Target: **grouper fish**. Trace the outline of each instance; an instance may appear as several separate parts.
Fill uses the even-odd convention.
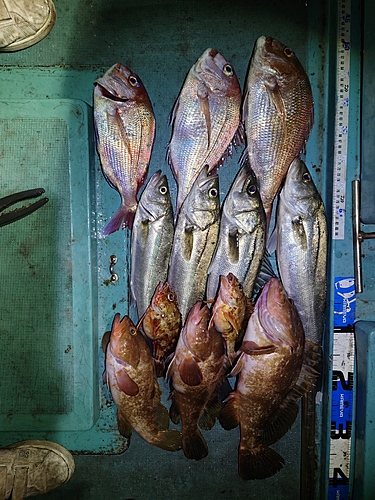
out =
[[[264,287],[255,305],[254,311],[250,317],[240,349],[241,354],[231,374],[238,375],[234,391],[226,398],[224,407],[221,411],[219,418],[220,422],[225,429],[231,429],[240,424],[240,442],[238,450],[238,473],[244,480],[268,478],[278,472],[283,466],[284,460],[279,453],[268,446],[273,443],[289,430],[297,415],[298,409],[296,402],[301,395],[307,392],[317,376],[315,369],[318,355],[310,343],[306,343],[302,324],[293,302],[289,300],[281,283],[277,278],[271,278]]]
[[[175,354],[168,368],[167,377],[171,379],[173,389],[170,412],[171,420],[177,424],[181,418],[182,432],[182,445],[185,456],[190,459],[200,460],[208,455],[208,446],[198,427],[198,423],[204,429],[210,429],[214,424],[221,408],[219,397],[219,390],[224,378],[225,358],[225,352],[224,341],[220,333],[213,327],[209,327],[210,312],[207,305],[197,302],[191,309],[184,327],[181,332],[176,348]]]
[[[129,317],[125,315],[120,321],[120,315],[116,314],[114,318],[111,332],[106,350],[106,360],[105,379],[116,406],[119,432],[129,439],[134,428],[147,442],[168,451],[176,451],[181,449],[181,433],[176,430],[169,430],[169,418],[168,411],[160,401],[161,391],[157,381],[150,349],[143,335],[135,326]]]

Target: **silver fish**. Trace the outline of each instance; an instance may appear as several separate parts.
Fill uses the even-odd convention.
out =
[[[290,167],[279,199],[275,231],[270,243],[271,248],[276,245],[277,262],[281,279],[287,293],[294,302],[301,318],[304,327],[306,338],[321,346],[324,321],[324,313],[326,305],[326,284],[327,242],[328,237],[326,216],[323,202],[320,195],[304,162],[297,158]]]
[[[218,242],[208,272],[206,299],[211,300],[215,298],[219,284],[220,276],[232,273],[242,285],[246,297],[251,298],[256,278],[265,252],[266,238],[266,219],[257,185],[256,178],[246,162],[241,168],[237,175],[223,204]]]
[[[260,191],[269,226],[273,201],[292,161],[299,156],[304,148],[313,124],[313,98],[310,84],[307,74],[296,56],[293,50],[271,37],[260,36],[257,41],[253,53],[247,78],[243,109],[243,114],[247,143],[246,153],[260,185]]]
[[[131,276],[130,285],[132,297],[136,304],[139,318],[144,314],[151,301],[156,288],[160,282],[165,282],[168,270],[168,263],[172,246],[174,230],[173,212],[167,178],[159,170],[151,177],[140,198],[134,220],[131,241]]]
[[[186,78],[171,115],[173,130],[168,150],[168,159],[178,185],[177,213],[198,174],[205,165],[209,166],[209,172],[220,166],[231,153],[232,144],[236,145],[243,143],[243,127],[240,121],[241,109],[241,90],[239,82],[233,68],[218,51],[208,48],[191,68]]]
[[[118,191],[121,197],[121,206],[103,230],[103,235],[107,235],[119,229],[121,224],[131,229],[137,205],[136,195],[146,179],[155,136],[155,118],[152,106],[146,90],[139,77],[124,65],[119,63],[114,65],[100,78],[96,80],[94,94],[94,121],[96,133],[97,147],[104,175],[109,184]]]
[[[217,175],[208,175],[208,165],[199,174],[181,208],[176,224],[168,274],[168,283],[176,293],[183,324],[191,307],[199,300],[203,300],[206,286],[207,272],[217,240],[219,229],[219,214],[220,210],[219,197],[219,183]]]

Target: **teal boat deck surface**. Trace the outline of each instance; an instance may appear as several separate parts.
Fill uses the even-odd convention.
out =
[[[57,20],[52,32],[38,44],[20,52],[0,54],[0,164],[2,196],[24,189],[44,187],[50,201],[34,214],[1,230],[0,342],[3,361],[0,367],[0,446],[26,439],[49,439],[60,443],[75,453],[76,471],[68,484],[37,498],[52,499],[90,500],[217,499],[273,498],[294,500],[300,497],[301,421],[299,416],[291,429],[274,447],[286,460],[282,471],[267,480],[245,482],[237,474],[237,450],[240,430],[225,431],[218,425],[204,434],[209,447],[208,457],[198,462],[186,459],[182,452],[169,453],[148,444],[134,432],[129,443],[118,434],[115,407],[102,378],[105,358],[100,346],[103,334],[110,329],[115,313],[134,315],[129,305],[129,231],[120,231],[100,239],[100,232],[119,205],[119,195],[104,180],[95,147],[92,110],[94,81],[116,62],[125,64],[141,77],[150,97],[156,117],[156,138],[148,176],[160,169],[168,175],[173,200],[178,192],[165,154],[172,131],[167,120],[189,69],[208,46],[218,49],[234,67],[243,89],[254,42],[260,35],[270,35],[294,49],[310,78],[315,104],[315,122],[306,149],[306,163],[324,199],[330,228],[332,195],[334,89],[337,1],[275,0],[267,3],[252,0],[212,1],[176,0],[73,1],[55,0]],[[317,435],[316,498],[325,499],[328,479],[329,391],[332,314],[327,314],[325,353],[326,372],[317,411],[321,434]],[[350,219],[348,214],[347,240],[331,245],[333,259],[328,276],[353,276]],[[219,169],[221,199],[223,199],[237,171],[241,149]],[[364,301],[356,300],[361,320],[374,321],[370,285],[365,282]],[[359,134],[353,134],[348,177],[358,177]],[[351,66],[356,79],[352,89],[354,108],[358,107],[359,52]],[[120,280],[110,282],[110,255],[118,256],[114,269]],[[162,380],[163,400],[168,406],[168,384]],[[330,278],[328,310],[332,309],[332,284]],[[365,272],[375,276],[373,263]]]

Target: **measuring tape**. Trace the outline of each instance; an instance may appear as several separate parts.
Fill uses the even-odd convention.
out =
[[[332,372],[332,397],[330,443],[330,454],[328,500],[349,500],[349,479],[350,475],[353,409],[353,386],[355,351],[354,327],[356,303],[355,283],[353,277],[341,277],[335,279],[334,288],[334,322]]]
[[[334,344],[332,382],[332,400],[331,421],[330,444],[330,456],[329,477],[328,500],[349,500],[349,486],[353,413],[353,387],[354,365],[355,350],[354,341],[354,332],[352,328],[347,330],[339,329],[334,329]]]
[[[333,177],[333,208],[332,213],[333,215],[332,238],[340,240],[344,239],[345,227],[346,195],[346,180],[347,160],[348,138],[349,114],[349,94],[350,72],[350,41],[351,19],[351,4],[350,0],[339,0],[338,11],[338,32],[336,81],[337,95],[335,122],[334,176]]]
[[[328,500],[349,500],[349,485],[351,458],[352,426],[353,418],[353,385],[355,350],[354,330],[355,314],[355,290],[354,277],[344,278],[335,278],[334,289],[334,319],[332,377],[332,395]],[[338,7],[337,69],[336,76],[337,100],[336,105],[335,128],[334,169],[333,177],[332,238],[338,240],[343,240],[345,236],[346,188],[349,116],[350,51],[351,11],[351,0],[339,0]]]

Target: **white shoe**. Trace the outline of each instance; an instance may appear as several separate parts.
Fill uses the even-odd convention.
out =
[[[56,18],[56,11],[52,0],[0,0],[0,52],[8,52],[20,50],[28,47],[40,41],[50,32],[54,25]]]
[[[0,448],[0,500],[4,500],[10,498],[13,500],[21,500],[27,497],[45,493],[67,482],[74,472],[75,466],[73,457],[69,451],[61,445],[49,441],[37,440],[30,440],[17,443],[4,448]]]

